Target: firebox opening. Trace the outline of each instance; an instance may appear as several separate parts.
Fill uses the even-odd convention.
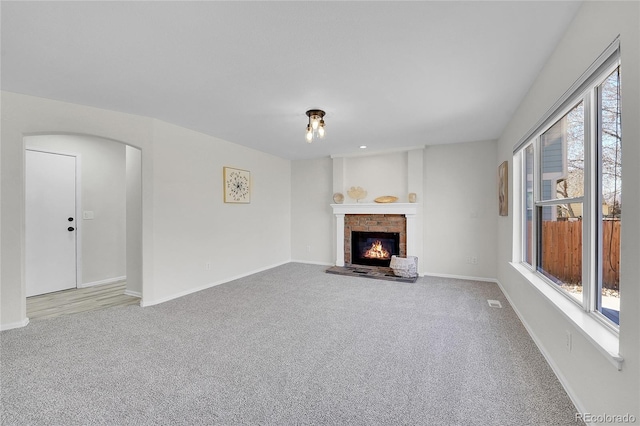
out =
[[[399,255],[400,251],[400,234],[387,232],[368,232],[352,231],[351,240],[351,263],[356,264],[388,267],[390,263],[392,255]]]

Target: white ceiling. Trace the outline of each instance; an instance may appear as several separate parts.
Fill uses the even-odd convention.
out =
[[[156,118],[285,158],[298,159],[353,153],[364,143],[373,151],[403,147],[497,139],[581,4],[575,1],[489,2],[361,2],[1,2],[2,36],[1,88],[5,90]],[[327,134],[323,141],[305,143],[306,109],[324,108]]]

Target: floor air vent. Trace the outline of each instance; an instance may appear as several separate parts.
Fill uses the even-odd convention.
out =
[[[496,300],[487,300],[490,307],[495,308],[502,308],[500,301]]]

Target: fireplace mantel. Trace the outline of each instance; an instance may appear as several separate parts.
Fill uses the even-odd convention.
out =
[[[343,214],[392,214],[413,215],[417,214],[418,204],[414,203],[356,203],[352,204],[331,204],[334,215]]]
[[[350,214],[398,214],[406,216],[406,225],[407,239],[406,244],[407,252],[407,256],[417,256],[417,234],[416,217],[420,204],[412,203],[355,203],[353,204],[331,204],[336,220],[336,266],[344,266],[344,216]]]

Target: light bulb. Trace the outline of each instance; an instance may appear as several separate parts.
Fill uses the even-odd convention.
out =
[[[323,123],[321,123],[320,127],[318,129],[318,134],[320,138],[323,138],[325,135],[325,131]]]
[[[306,139],[308,143],[311,143],[313,139],[313,132],[311,128],[312,127],[308,125],[307,127],[306,134]]]

